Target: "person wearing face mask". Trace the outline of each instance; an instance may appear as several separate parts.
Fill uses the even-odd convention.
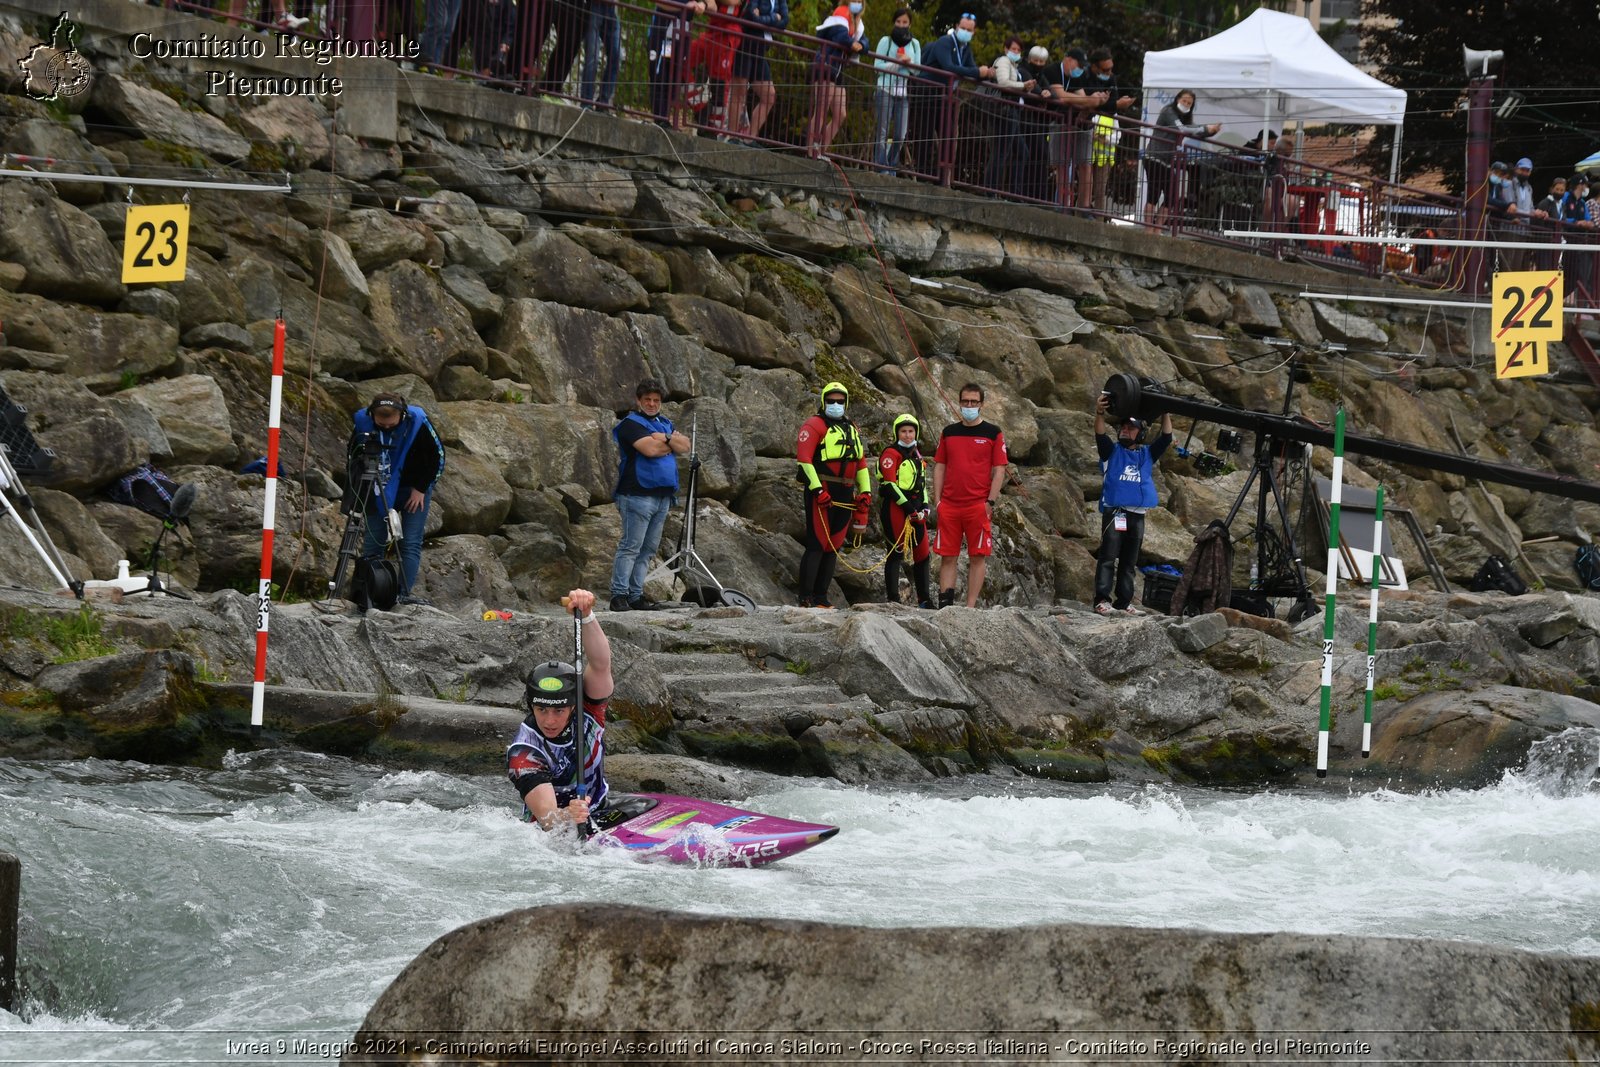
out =
[[[1202,125],[1194,122],[1195,92],[1183,88],[1161,111],[1147,145],[1144,163],[1146,178],[1145,222],[1159,227],[1170,213],[1176,195],[1171,182],[1172,160],[1184,137],[1208,138],[1219,132],[1221,124]]]
[[[837,553],[852,526],[863,532],[869,520],[871,497],[870,471],[858,432],[845,412],[849,391],[841,382],[833,381],[822,387],[820,412],[804,422],[797,438],[797,476],[804,487],[806,523],[799,577],[799,607],[832,608],[827,596],[837,562]]]
[[[941,557],[939,604],[940,609],[954,604],[958,558],[964,541],[969,555],[966,606],[975,608],[986,574],[987,559],[992,553],[992,513],[1003,485],[1008,456],[1001,428],[980,418],[986,393],[976,383],[966,383],[958,392],[960,421],[945,427],[935,454],[933,494],[939,522],[933,550]]]
[[[1014,36],[1007,40],[1005,50],[992,64],[994,88],[990,90],[989,106],[990,132],[989,156],[985,170],[984,184],[991,189],[1018,193],[1022,190],[1025,146],[1021,138],[1021,105],[1037,83],[1028,75],[1022,60],[1022,41]]]
[[[1584,174],[1574,175],[1569,184],[1569,189],[1561,197],[1556,214],[1563,225],[1584,230],[1594,230],[1597,226],[1591,214],[1588,201],[1589,183]]]
[[[845,118],[847,100],[844,82],[847,59],[864,49],[865,30],[861,15],[864,5],[862,0],[849,0],[848,4],[841,4],[815,29],[820,41],[810,71],[813,103],[808,135],[809,157],[817,158],[830,147]]]
[[[1070,209],[1075,201],[1074,190],[1079,177],[1087,173],[1089,154],[1089,114],[1109,99],[1109,93],[1090,90],[1087,81],[1087,55],[1080,49],[1074,48],[1067,51],[1060,63],[1047,65],[1045,81],[1050,101],[1059,110],[1060,118],[1050,136],[1050,156],[1055,179],[1057,204]]]
[[[1104,95],[1091,122],[1089,166],[1082,168],[1078,188],[1078,207],[1080,212],[1090,209],[1103,214],[1105,209],[1107,184],[1115,159],[1115,144],[1110,142],[1110,131],[1114,131],[1117,113],[1133,105],[1134,97],[1119,92],[1114,72],[1114,61],[1109,50],[1102,48],[1088,54],[1089,70],[1088,87],[1091,92]]]
[[[874,67],[879,71],[874,94],[875,132],[874,163],[891,176],[896,175],[907,133],[909,116],[908,83],[913,79],[909,67],[921,64],[921,46],[911,33],[911,13],[907,7],[896,10],[890,33],[880,39],[874,51]]]
[[[913,150],[918,173],[938,178],[944,169],[955,165],[954,128],[956,109],[943,106],[961,80],[978,81],[989,79],[994,73],[991,67],[977,65],[970,45],[976,28],[976,16],[965,12],[952,30],[923,48],[923,67],[928,69],[917,72],[922,84],[913,88],[918,92],[912,102]]]
[[[934,608],[929,585],[928,492],[926,478],[927,462],[918,449],[919,422],[913,414],[898,415],[892,424],[896,439],[880,454],[878,468],[881,482],[880,511],[885,534],[890,546],[884,568],[886,602],[900,603],[900,574],[903,560],[910,561],[919,608]]]
[[[1520,240],[1520,236],[1512,222],[1516,210],[1509,178],[1509,166],[1501,161],[1495,161],[1491,165],[1487,178],[1488,187],[1486,205],[1487,216],[1491,219],[1496,239],[1508,241]],[[1496,250],[1497,270],[1507,270],[1512,269],[1511,250]]]
[[[1048,199],[1048,140],[1051,127],[1050,117],[1042,106],[1051,99],[1047,70],[1049,57],[1048,51],[1044,46],[1036,45],[1029,49],[1021,69],[1026,80],[1033,82],[1033,90],[1025,96],[1029,106],[1022,108],[1019,134],[1023,141],[1022,158],[1022,195],[1038,200]]]

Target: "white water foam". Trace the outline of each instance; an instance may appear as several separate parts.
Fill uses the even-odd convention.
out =
[[[897,925],[1011,925],[1075,921],[1239,931],[1293,931],[1451,938],[1600,956],[1600,741],[1594,731],[1572,731],[1539,744],[1527,769],[1486,790],[1352,795],[1329,787],[1244,794],[1166,787],[1088,789],[981,778],[942,784],[935,794],[803,784],[749,798],[744,807],[843,827],[832,841],[765,869],[713,869],[642,863],[618,850],[578,850],[574,839],[541,833],[519,821],[505,780],[418,772],[388,772],[332,758],[279,753],[232,757],[220,772],[96,762],[0,765],[0,847],[24,858],[22,978],[29,999],[19,1015],[0,1015],[9,1057],[96,1060],[221,1058],[228,1039],[347,1039],[383,988],[429,941],[463,924],[520,907],[576,901],[610,901],[707,913]]]

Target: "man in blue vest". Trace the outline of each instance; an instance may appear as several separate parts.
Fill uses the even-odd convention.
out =
[[[690,438],[674,430],[673,424],[661,414],[663,388],[659,381],[647,378],[636,387],[636,409],[620,420],[611,433],[619,449],[619,471],[614,495],[622,520],[622,534],[614,559],[610,587],[612,611],[649,610],[658,606],[644,595],[644,580],[661,538],[664,523],[679,486],[675,456],[690,451]]]
[[[373,434],[381,449],[379,464],[379,486],[383,498],[365,501],[367,518],[363,554],[365,558],[380,558],[384,553],[388,512],[397,510],[400,517],[400,557],[401,565],[400,604],[427,604],[426,600],[413,595],[418,572],[432,491],[445,466],[444,448],[425,411],[393,392],[381,392],[364,408],[354,414],[354,432],[351,443],[352,453],[364,434]]]
[[[1159,504],[1153,477],[1154,463],[1172,443],[1171,414],[1162,415],[1161,435],[1147,447],[1143,443],[1146,424],[1131,415],[1121,422],[1115,442],[1107,433],[1108,396],[1102,393],[1096,404],[1095,437],[1103,478],[1103,489],[1099,507],[1102,514],[1102,541],[1098,552],[1093,609],[1101,615],[1138,614],[1133,607],[1134,575],[1143,538],[1145,513]]]

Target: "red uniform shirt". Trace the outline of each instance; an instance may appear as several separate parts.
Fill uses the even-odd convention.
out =
[[[939,505],[980,505],[987,500],[991,485],[993,468],[1005,466],[1008,461],[1006,445],[1001,430],[990,422],[981,422],[975,426],[956,423],[944,428],[934,461],[945,466]]]

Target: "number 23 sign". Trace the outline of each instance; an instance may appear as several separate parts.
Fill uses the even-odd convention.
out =
[[[1562,338],[1563,304],[1563,274],[1559,270],[1502,272],[1494,274],[1491,312],[1495,346],[1497,378],[1509,378],[1549,373],[1548,343]]]
[[[182,282],[185,276],[187,253],[187,238],[190,210],[187,204],[130,207],[127,212],[125,227],[122,278],[123,283],[154,282]]]

